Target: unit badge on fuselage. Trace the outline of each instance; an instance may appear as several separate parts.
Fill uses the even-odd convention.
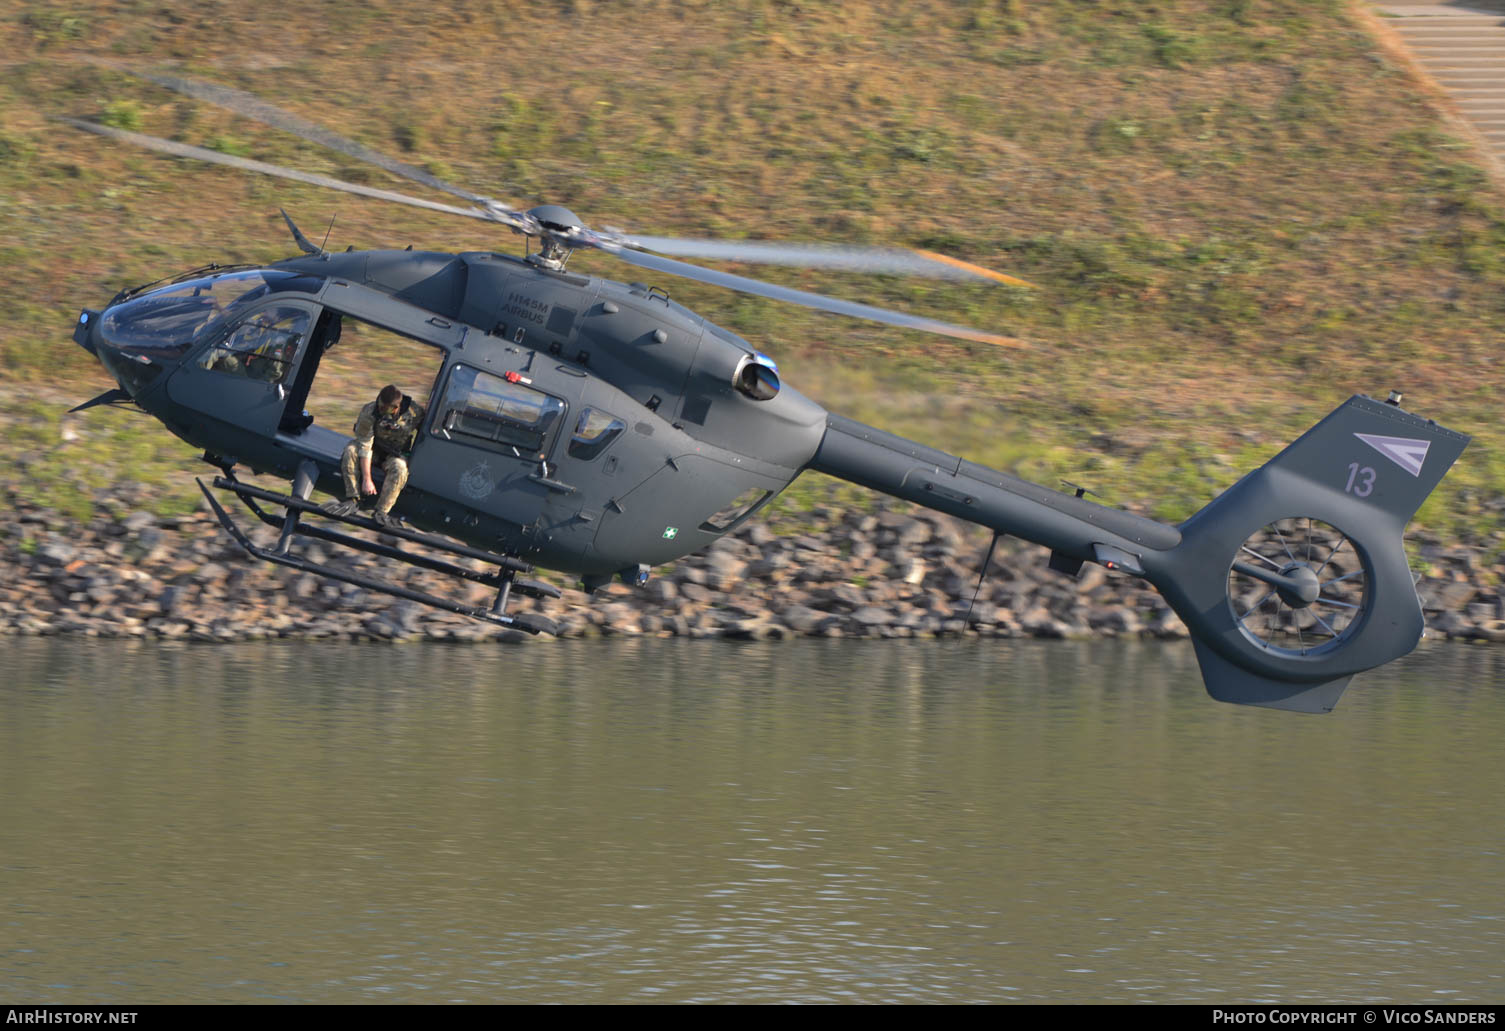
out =
[[[459,491],[466,497],[475,501],[481,501],[490,495],[495,487],[495,481],[491,478],[488,463],[483,461],[478,463],[461,476],[458,485]]]

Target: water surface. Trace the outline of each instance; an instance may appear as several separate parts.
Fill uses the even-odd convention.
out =
[[[287,643],[209,646],[8,638],[0,707],[0,997],[14,1002],[707,1001],[1499,1001],[1505,997],[1505,806],[1498,744],[1505,736],[1505,654],[1484,648],[1436,646],[1357,679],[1334,714],[1314,717],[1221,705],[1205,697],[1189,647],[1154,643],[540,641],[525,647]]]

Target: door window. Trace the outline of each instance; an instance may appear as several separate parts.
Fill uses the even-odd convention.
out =
[[[457,366],[451,376],[435,432],[443,431],[453,439],[516,451],[524,458],[542,457],[548,435],[565,410],[565,402],[527,386],[465,366]]]

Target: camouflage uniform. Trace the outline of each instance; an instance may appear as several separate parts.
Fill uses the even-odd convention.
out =
[[[355,439],[345,448],[341,464],[347,499],[360,500],[360,457],[370,456],[372,467],[384,470],[384,478],[376,505],[378,513],[389,513],[409,478],[407,459],[414,445],[425,414],[423,406],[404,395],[397,412],[380,415],[376,401],[367,404],[361,411],[354,425]]]

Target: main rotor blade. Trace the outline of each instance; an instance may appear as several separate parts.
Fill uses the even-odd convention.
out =
[[[712,284],[746,293],[795,304],[831,313],[866,319],[897,326],[931,332],[956,338],[1013,347],[1028,348],[1028,344],[1016,338],[1000,336],[937,321],[767,283],[753,279],[712,270],[647,253],[608,245],[596,245],[602,250],[630,263],[661,272]]]
[[[671,256],[908,275],[957,280],[984,279],[1020,287],[1034,287],[1028,281],[950,257],[922,250],[814,244],[788,244],[754,241],[728,241],[709,239],[624,235],[621,240],[624,244]]]
[[[612,231],[612,241],[673,256],[910,275],[959,280],[984,279],[1015,286],[1034,287],[1028,281],[930,251],[814,244],[794,244],[628,235]],[[517,218],[516,227],[530,232],[522,212],[447,182],[422,169],[397,160],[241,90],[179,76],[143,71],[107,59],[93,58],[91,63],[148,80],[162,87],[210,103],[378,167],[390,173],[470,201],[501,217],[494,220],[515,224],[505,216]]]
[[[394,159],[299,116],[283,110],[249,93],[220,85],[180,77],[137,70],[111,61],[95,59],[93,63],[142,78],[170,90],[217,105],[233,112],[379,167],[391,173],[478,204],[495,205],[496,201],[445,182],[424,170]]]
[[[171,155],[195,159],[337,190],[381,200],[392,201],[426,209],[488,221],[510,223],[494,213],[476,208],[466,208],[425,200],[394,192],[351,183],[315,173],[309,173],[147,135],[62,116],[56,116],[58,120],[84,130]]]

